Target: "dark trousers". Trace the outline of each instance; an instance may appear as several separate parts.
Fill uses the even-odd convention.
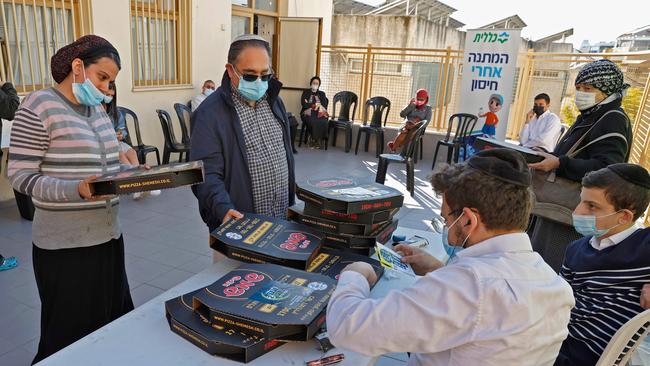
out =
[[[568,336],[563,342],[558,356],[553,366],[595,366],[600,358],[601,357],[589,349],[585,344],[570,336]]]
[[[36,363],[134,309],[130,293],[125,267],[123,237],[98,245],[88,247],[53,250],[46,250],[33,245],[33,261],[35,276],[41,302],[41,331],[38,352],[32,363]]]

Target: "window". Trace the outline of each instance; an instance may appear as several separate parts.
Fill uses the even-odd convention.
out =
[[[378,75],[398,76],[402,76],[402,64],[397,62],[385,61],[374,61],[373,70],[373,74]],[[363,59],[350,59],[350,73],[362,73],[364,65]]]
[[[252,33],[259,35],[267,40],[273,50],[274,38],[276,31],[276,23],[279,16],[278,0],[231,0],[232,4],[231,33],[231,40],[242,34]]]
[[[90,0],[61,0],[57,1],[29,0],[0,0],[0,77],[4,80],[12,81],[20,93],[25,93],[44,88],[53,84],[50,68],[50,59],[57,50],[83,35],[91,33],[92,24]]]
[[[190,61],[191,49],[191,0],[131,0],[131,41],[133,60],[133,81],[135,87],[153,87],[191,84],[191,65]]]

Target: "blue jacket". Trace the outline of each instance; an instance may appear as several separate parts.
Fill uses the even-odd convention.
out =
[[[205,183],[191,187],[198,200],[201,216],[211,232],[216,229],[230,208],[243,212],[254,212],[252,185],[248,167],[246,146],[240,120],[236,112],[231,95],[232,91],[230,78],[225,71],[220,87],[200,104],[191,117],[191,145],[190,156],[191,160],[203,160],[205,172]],[[290,205],[295,204],[295,185],[294,162],[290,142],[289,123],[285,107],[279,95],[282,84],[275,79],[270,79],[267,93],[271,107],[277,119],[281,122],[289,172],[289,180],[287,184]]]

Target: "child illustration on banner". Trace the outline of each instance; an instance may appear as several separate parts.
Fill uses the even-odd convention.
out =
[[[481,130],[483,136],[495,139],[496,135],[496,126],[499,121],[497,114],[502,108],[504,101],[503,95],[497,94],[492,94],[489,99],[488,103],[488,107],[489,111],[483,114],[482,111],[482,107],[479,113],[479,117],[485,117],[485,121],[483,126]]]

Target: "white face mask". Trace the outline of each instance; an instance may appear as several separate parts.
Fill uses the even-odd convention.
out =
[[[314,84],[312,84],[311,87],[312,92],[316,92],[318,90],[319,86],[320,85]]]
[[[582,110],[586,110],[596,105],[597,104],[596,99],[596,93],[592,92],[588,92],[576,91],[575,96],[575,103],[578,109],[582,111]]]

